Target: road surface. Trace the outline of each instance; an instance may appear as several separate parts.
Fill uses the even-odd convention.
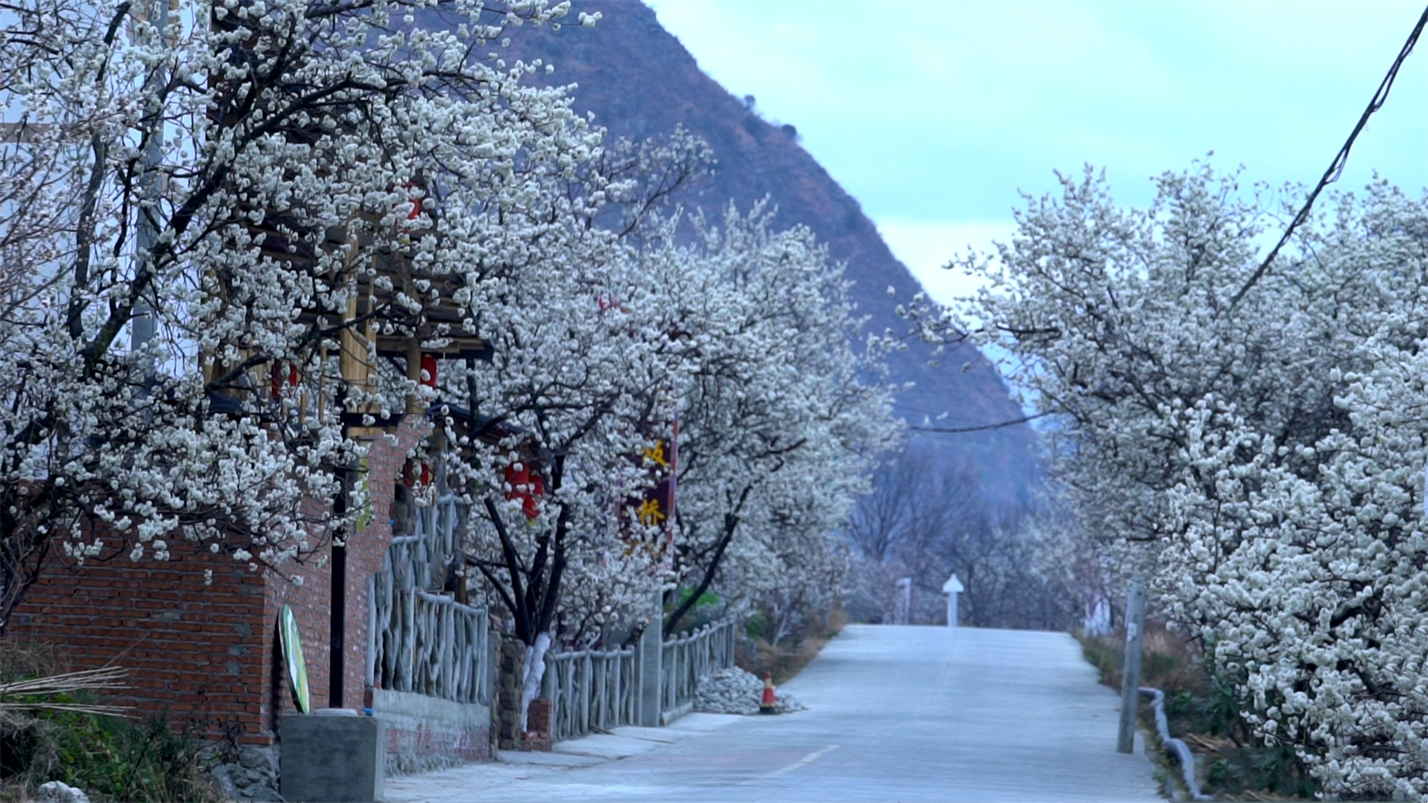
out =
[[[487,801],[779,801],[1160,801],[1150,762],[1139,752],[1128,756],[1115,751],[1118,695],[1097,683],[1095,671],[1082,659],[1077,643],[1064,633],[884,626],[849,626],[785,689],[810,708],[790,715],[745,717],[693,714],[664,729],[629,728],[559,744],[553,754],[502,753],[502,761],[386,780],[386,799],[392,803]]]

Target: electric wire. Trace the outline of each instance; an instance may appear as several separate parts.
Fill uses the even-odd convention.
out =
[[[1413,48],[1428,21],[1428,6],[1424,11],[1373,97],[1342,147],[1278,242],[1252,275],[1239,289],[1230,302],[1230,309],[1234,309],[1247,293],[1263,276],[1281,249],[1288,241],[1297,227],[1306,221],[1316,199],[1325,187],[1339,178],[1346,164],[1351,148],[1372,114],[1383,106],[1400,68]]]

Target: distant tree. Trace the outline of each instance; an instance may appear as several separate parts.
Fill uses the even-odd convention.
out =
[[[977,474],[968,466],[939,462],[925,446],[915,446],[889,457],[874,476],[874,489],[859,500],[847,530],[861,557],[853,568],[853,607],[861,616],[875,615],[886,622],[896,604],[895,580],[906,576],[913,580],[913,603],[909,615],[912,623],[930,623],[945,618],[945,597],[940,588],[954,572],[965,587],[958,607],[964,621],[974,626],[1055,629],[1072,626],[1080,598],[1074,581],[1057,566],[1066,548],[1056,540],[1045,536],[1045,526],[1029,507],[997,505],[987,499]]]

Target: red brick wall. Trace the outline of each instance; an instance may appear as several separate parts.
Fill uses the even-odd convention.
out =
[[[347,541],[347,585],[345,639],[347,654],[344,660],[344,707],[361,709],[367,683],[366,671],[370,616],[367,581],[382,568],[392,537],[389,514],[396,480],[408,456],[431,430],[431,424],[424,417],[408,415],[394,434],[397,443],[386,437],[376,438],[369,444],[367,466],[367,488],[371,503],[372,516],[365,528]]]
[[[265,631],[261,640],[254,646],[263,652],[264,665],[270,667],[258,704],[264,730],[271,734],[283,713],[297,711],[285,665],[280,670],[275,709],[274,690],[271,684],[273,661],[282,661],[281,646],[276,634],[280,613],[284,605],[290,606],[298,624],[308,676],[311,710],[328,707],[329,678],[331,573],[330,566],[331,550],[330,545],[300,564],[291,564],[281,567],[281,575],[269,570],[264,579],[263,612]],[[295,576],[303,577],[300,585],[292,581]]]
[[[330,637],[330,547],[308,557],[303,564],[285,564],[280,577],[179,543],[172,546],[173,560],[161,563],[147,558],[135,563],[122,554],[104,562],[88,560],[82,567],[61,556],[54,558],[40,581],[33,586],[11,620],[9,639],[57,644],[73,670],[115,663],[129,668],[131,690],[116,700],[149,715],[166,710],[172,722],[198,718],[212,736],[235,724],[247,744],[272,744],[274,723],[282,712],[294,710],[285,668],[280,671],[275,709],[273,684],[278,614],[284,604],[290,605],[299,624],[313,708],[327,707]],[[370,444],[368,466],[373,515],[371,523],[348,543],[343,707],[359,708],[363,705],[368,639],[367,580],[380,569],[392,536],[388,516],[395,478],[410,452],[431,427],[422,418],[396,431],[397,443],[379,437]],[[213,569],[213,584],[204,585],[204,569]],[[301,586],[289,581],[294,574],[303,578]]]
[[[272,624],[264,617],[264,577],[229,559],[174,546],[174,560],[162,563],[147,559],[132,563],[124,554],[102,563],[91,559],[81,566],[61,556],[55,559],[15,612],[8,637],[18,641],[39,641],[55,644],[72,669],[94,668],[112,663],[128,668],[130,690],[113,694],[114,702],[134,706],[144,716],[167,710],[171,723],[196,718],[214,735],[226,726],[236,726],[247,743],[270,742],[259,705],[270,675],[270,654],[263,643],[272,636]],[[204,585],[204,569],[213,569],[213,584]]]

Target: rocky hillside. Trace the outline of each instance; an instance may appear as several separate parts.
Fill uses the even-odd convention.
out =
[[[846,262],[858,306],[878,332],[887,327],[906,328],[894,312],[898,300],[910,299],[921,287],[893,255],[859,205],[800,145],[793,125],[774,126],[702,72],[691,54],[659,24],[654,11],[640,3],[622,0],[582,0],[577,10],[602,13],[604,19],[593,29],[570,25],[559,31],[522,29],[513,48],[519,58],[541,58],[557,67],[550,81],[578,85],[575,104],[615,135],[636,138],[665,134],[679,125],[710,143],[718,163],[715,175],[683,202],[716,213],[731,198],[744,210],[767,195],[778,205],[778,220],[786,225],[805,224],[827,243],[834,258]],[[913,424],[948,413],[938,426],[975,426],[1015,419],[1021,414],[993,366],[970,347],[944,357],[940,366],[930,366],[931,349],[919,343],[892,358],[893,379],[916,384],[901,398],[897,412]],[[947,459],[974,463],[990,495],[1005,500],[1024,498],[1035,479],[1035,433],[1026,425],[972,434],[918,435]]]

